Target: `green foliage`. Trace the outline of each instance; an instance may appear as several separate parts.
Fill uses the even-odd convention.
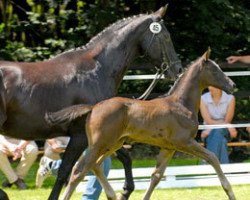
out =
[[[123,0],[112,1],[108,0],[104,1],[98,0],[92,2],[81,0],[73,0],[67,1],[63,0],[57,1],[56,0],[50,1],[24,0],[13,2],[14,1],[3,0],[3,6],[0,6],[0,46],[1,48],[0,59],[10,59],[7,55],[11,55],[10,49],[4,49],[9,42],[15,41],[23,43],[20,48],[24,46],[32,51],[34,47],[41,46],[49,49],[52,55],[70,48],[85,44],[88,40],[102,30],[108,25],[116,20],[127,16],[142,13],[147,7],[147,11],[154,10],[164,4],[151,1],[146,2]],[[199,56],[208,46],[212,47],[214,58],[222,60],[227,56],[235,53],[242,54],[249,53],[250,29],[250,15],[249,6],[245,0],[229,0],[225,1],[219,0],[182,0],[170,2],[165,21],[171,33],[175,47],[183,61],[189,62]],[[51,49],[51,43],[45,42],[53,40],[56,45]],[[47,55],[36,58],[44,59]]]

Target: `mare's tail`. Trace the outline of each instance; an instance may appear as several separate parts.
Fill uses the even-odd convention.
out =
[[[67,124],[77,118],[85,115],[92,111],[93,105],[83,104],[78,104],[80,105],[76,105],[65,108],[56,112],[50,112],[45,114],[45,118],[46,122],[52,126],[55,125]]]

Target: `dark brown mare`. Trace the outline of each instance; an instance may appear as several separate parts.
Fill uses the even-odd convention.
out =
[[[175,151],[181,151],[202,158],[212,165],[217,173],[224,189],[230,200],[234,200],[235,196],[227,179],[221,169],[220,164],[216,156],[198,143],[194,139],[197,133],[198,127],[198,121],[197,117],[200,103],[200,97],[203,90],[210,85],[221,89],[229,93],[233,92],[234,83],[222,71],[216,63],[208,58],[208,51],[202,57],[195,61],[177,81],[168,94],[163,97],[147,101],[116,97],[100,102],[94,106],[90,105],[80,105],[69,107],[55,113],[47,114],[46,119],[52,125],[65,124],[80,118],[88,114],[86,128],[89,145],[89,151],[85,156],[80,158],[78,163],[74,167],[70,180],[63,197],[64,200],[69,199],[78,183],[82,180],[87,172],[92,169],[99,179],[106,193],[108,199],[116,199],[116,195],[103,174],[99,165],[106,156],[111,154],[122,146],[123,143],[128,140],[159,146],[162,150],[157,162],[156,169],[152,176],[150,188],[144,197],[144,200],[148,200],[154,188],[160,180],[168,162],[171,158]]]
[[[49,198],[51,200],[58,199],[61,189],[71,171],[73,165],[87,146],[87,141],[85,130],[78,126],[76,121],[70,125],[69,129],[63,129],[55,127],[51,128],[45,123],[44,116],[46,111],[53,112],[74,104],[86,103],[90,104],[94,104],[102,100],[115,96],[127,68],[134,59],[142,52],[145,56],[150,58],[158,66],[162,64],[170,66],[169,72],[176,75],[181,67],[181,64],[175,52],[169,33],[164,25],[162,19],[166,11],[166,7],[163,7],[154,13],[135,16],[121,20],[110,26],[91,40],[86,46],[60,54],[54,58],[43,62],[30,63],[22,62],[14,62],[0,61],[0,124],[5,134],[14,137],[29,140],[50,138],[60,136],[70,136],[71,138],[63,158],[63,162],[61,167],[55,184]],[[152,22],[157,22],[161,29],[160,33],[153,33],[149,27]]]

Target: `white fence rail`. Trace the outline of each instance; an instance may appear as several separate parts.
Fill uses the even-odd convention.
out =
[[[191,166],[184,166],[168,167],[166,170],[162,179],[156,188],[176,188],[197,187],[220,186],[220,182],[212,166],[208,165],[195,165]],[[221,166],[224,173],[232,185],[246,184],[250,184],[250,163],[239,163],[235,164],[222,164]],[[134,168],[133,173],[135,184],[135,190],[144,190],[148,188],[150,181],[151,174],[155,168]],[[123,169],[112,169],[109,174],[108,178],[114,190],[122,190],[123,185],[125,176]],[[86,185],[86,181],[82,181],[77,187],[76,192],[83,192]]]
[[[123,80],[143,80],[154,79],[155,77],[156,76],[151,74],[149,75],[128,75],[124,76]],[[226,72],[224,73],[228,76],[250,76],[250,71],[236,71],[232,72]],[[164,76],[160,79],[164,79],[165,78]]]

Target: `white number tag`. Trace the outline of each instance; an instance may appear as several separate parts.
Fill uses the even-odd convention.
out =
[[[155,34],[157,34],[161,32],[162,28],[161,24],[157,22],[152,22],[149,27],[151,32]]]

